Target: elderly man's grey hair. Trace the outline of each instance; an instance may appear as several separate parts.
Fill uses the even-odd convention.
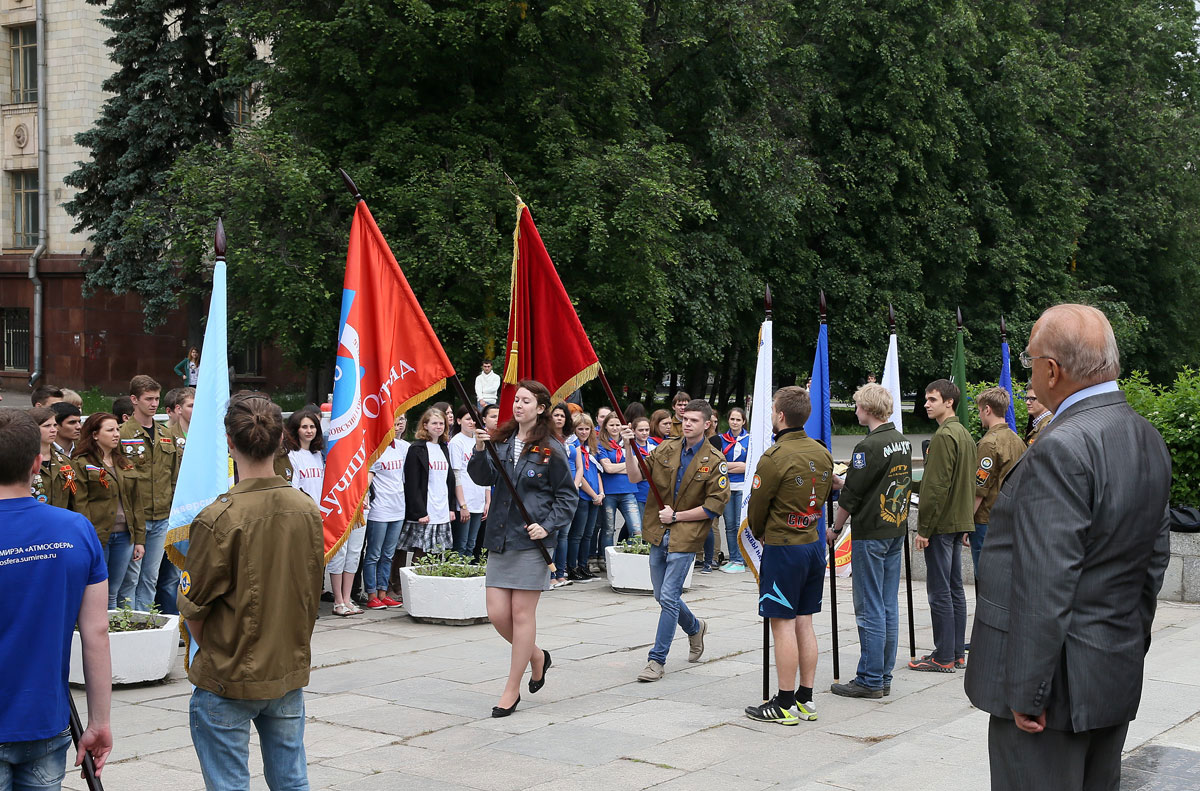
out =
[[[1039,340],[1041,354],[1054,359],[1072,378],[1086,386],[1117,379],[1120,374],[1119,352],[1112,328],[1106,316],[1096,308],[1079,304],[1060,304],[1047,309],[1042,315],[1030,340]]]

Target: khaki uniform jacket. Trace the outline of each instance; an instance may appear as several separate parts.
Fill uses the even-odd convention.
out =
[[[198,514],[191,525],[189,547],[177,597],[178,610],[185,619],[204,621],[202,642],[188,672],[189,680],[198,687],[232,699],[264,700],[277,698],[308,683],[311,655],[311,637],[317,616],[323,579],[324,541],[320,514],[312,498],[277,477],[244,479]]]
[[[680,512],[701,506],[718,516],[722,513],[730,495],[727,464],[723,454],[702,437],[690,463],[683,476],[677,496],[675,492],[675,483],[681,460],[683,438],[669,438],[659,445],[646,457],[651,479],[657,487],[667,505]],[[657,502],[652,494],[647,500],[643,516],[643,538],[651,544],[660,545],[666,530],[670,529],[669,551],[694,553],[702,550],[707,535],[716,521],[716,517],[693,521],[681,521],[665,526],[660,521]]]
[[[810,544],[819,539],[819,521],[832,488],[833,468],[832,456],[826,448],[806,435],[802,428],[782,430],[777,436],[775,443],[762,454],[755,469],[748,508],[748,522],[754,536],[768,546],[784,546]]]
[[[956,417],[950,416],[933,435],[925,462],[924,474],[918,490],[921,498],[918,513],[918,533],[926,539],[935,534],[974,532],[974,510],[976,455],[976,445],[970,434]]]
[[[102,545],[106,545],[115,522],[118,496],[125,515],[127,527],[134,545],[145,545],[145,529],[142,504],[140,496],[140,480],[133,469],[124,470],[114,463],[113,473],[86,457],[77,457],[72,462],[76,481],[75,504],[74,510],[87,518],[92,524]]]
[[[1031,447],[1034,443],[1043,429],[1047,426],[1052,416],[1050,412],[1045,412],[1036,419],[1030,420],[1025,433],[1024,440],[1027,447]]]
[[[909,496],[912,488],[911,443],[888,422],[877,427],[855,446],[844,485],[839,496],[839,504],[852,515],[851,528],[853,540],[891,539],[903,536],[908,524]]]
[[[178,437],[172,429],[155,421],[151,431],[146,431],[133,417],[121,425],[121,450],[133,464],[141,483],[139,487],[146,520],[159,520],[168,518],[183,451],[176,441]]]
[[[290,485],[294,472],[290,458],[287,452],[281,449],[274,458],[273,465],[275,473],[286,480]]]
[[[974,522],[978,524],[987,524],[991,510],[999,495],[1001,487],[1008,474],[1026,450],[1025,442],[1004,423],[999,423],[988,430],[977,445],[976,496],[984,497],[974,515]]]
[[[49,459],[43,461],[41,471],[33,477],[32,495],[41,502],[69,510],[75,511],[75,493],[78,487],[74,468],[69,458],[56,448],[52,447]]]

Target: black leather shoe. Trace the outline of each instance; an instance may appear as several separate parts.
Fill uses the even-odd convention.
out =
[[[493,707],[491,716],[494,718],[500,718],[510,716],[516,709],[521,699],[519,695],[517,699],[511,707],[505,708],[497,706]]]
[[[531,694],[538,692],[545,684],[546,671],[551,667],[552,661],[549,652],[543,649],[544,659],[544,663],[543,674],[541,678],[536,680],[531,677],[528,683],[528,689]]]

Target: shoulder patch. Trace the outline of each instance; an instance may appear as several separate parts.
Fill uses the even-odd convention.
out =
[[[990,470],[993,466],[994,463],[992,457],[985,457],[980,460],[979,467],[984,470]]]
[[[852,457],[852,465],[854,469],[864,469],[866,465],[866,456],[864,452],[855,452]]]
[[[726,462],[721,462],[718,466],[718,470],[720,474],[724,475],[728,473],[728,466]]]
[[[986,484],[990,476],[990,471],[981,468],[977,470],[976,477],[976,483],[977,487],[984,487]]]
[[[753,478],[752,484],[752,488],[756,489],[760,488],[761,484],[761,479],[759,475],[755,474]]]
[[[719,488],[723,489],[727,488],[728,484],[728,478],[725,476],[721,476],[717,482]]]
[[[191,579],[188,571],[184,570],[180,576],[179,590],[186,596],[190,590],[191,584]]]

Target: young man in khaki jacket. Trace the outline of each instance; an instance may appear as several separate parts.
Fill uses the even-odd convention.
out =
[[[653,494],[648,500],[643,517],[643,538],[652,545],[649,561],[654,594],[661,607],[659,624],[646,666],[637,678],[645,683],[662,679],[667,654],[677,625],[689,635],[689,662],[698,662],[704,650],[706,623],[693,615],[681,598],[683,584],[694,558],[729,499],[729,483],[725,458],[705,437],[705,429],[713,411],[706,401],[693,399],[681,411],[681,437],[668,438],[646,457],[652,483],[664,499],[665,506],[659,510]],[[635,459],[634,433],[628,425],[621,430],[629,459]],[[643,480],[640,464],[628,464],[625,471],[632,484]]]

